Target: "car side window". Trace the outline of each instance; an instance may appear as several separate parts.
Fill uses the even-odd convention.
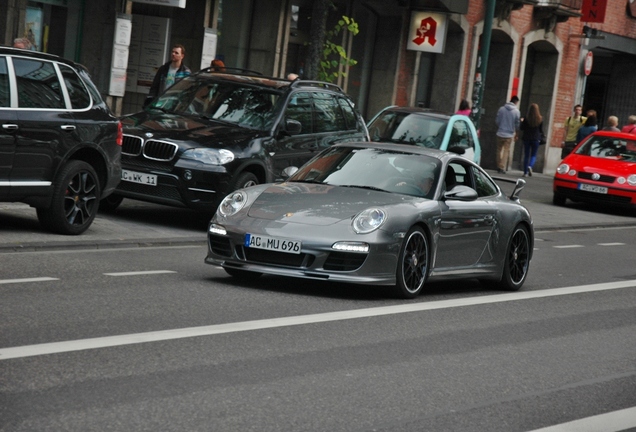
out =
[[[71,103],[73,109],[84,109],[90,107],[90,96],[77,74],[69,67],[59,64],[64,79]]]
[[[497,187],[488,176],[478,169],[473,169],[473,176],[475,183],[475,189],[479,197],[484,197],[496,195],[498,191]]]
[[[346,123],[346,129],[353,130],[357,129],[357,121],[356,116],[352,107],[348,101],[344,98],[338,96],[338,102],[344,114],[344,118]]]
[[[302,125],[301,134],[308,134],[312,133],[312,101],[311,94],[307,92],[299,92],[292,95],[285,111],[285,118],[298,121]]]
[[[465,149],[474,148],[474,143],[472,135],[468,126],[465,121],[459,120],[454,122],[453,127],[450,138],[449,144],[449,148],[456,146]]]
[[[337,131],[342,130],[346,130],[346,125],[343,113],[336,101],[335,97],[328,93],[316,92],[313,94],[314,104],[314,119],[315,131],[316,133]]]
[[[60,83],[53,64],[50,62],[27,59],[14,58],[13,63],[16,76],[18,92],[18,106],[21,108],[34,108],[65,109],[65,104],[61,89]]]
[[[10,107],[10,93],[8,71],[6,62],[6,58],[2,57],[0,60],[0,107]]]

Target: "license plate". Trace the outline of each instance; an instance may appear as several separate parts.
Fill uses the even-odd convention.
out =
[[[606,194],[608,193],[608,189],[609,188],[600,186],[584,184],[579,184],[579,189],[581,190],[602,194]]]
[[[295,254],[300,254],[301,250],[301,242],[293,240],[272,237],[249,234],[249,233],[245,235],[244,247],[262,249]]]
[[[126,170],[122,170],[121,176],[121,180],[136,183],[152,186],[157,186],[157,177],[156,175],[141,173],[133,171]]]

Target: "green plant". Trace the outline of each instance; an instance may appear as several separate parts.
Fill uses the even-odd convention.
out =
[[[352,18],[345,16],[340,19],[333,29],[327,32],[324,46],[322,59],[320,62],[320,69],[318,73],[318,79],[323,81],[330,82],[336,81],[339,76],[346,76],[346,73],[338,71],[340,66],[353,66],[357,64],[357,61],[349,57],[344,47],[332,41],[337,38],[341,31],[350,33],[355,36],[359,33],[358,23]]]

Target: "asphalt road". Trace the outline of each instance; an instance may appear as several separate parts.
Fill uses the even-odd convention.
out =
[[[250,283],[237,283],[221,270],[204,264],[205,245],[168,246],[2,253],[0,359],[0,430],[7,431],[146,431],[303,431],[525,431],[599,415],[607,415],[636,406],[636,296],[636,276],[632,264],[636,249],[636,228],[607,228],[540,232],[528,280],[519,293],[488,291],[475,281],[433,284],[415,301],[390,300],[380,288],[266,277]],[[602,431],[617,431],[610,421],[605,421]]]

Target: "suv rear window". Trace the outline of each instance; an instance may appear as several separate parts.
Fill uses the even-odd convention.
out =
[[[84,109],[90,107],[90,97],[80,78],[77,75],[71,68],[63,65],[59,65],[64,79],[71,103],[73,109]]]
[[[5,58],[0,58],[0,107],[10,107],[10,100],[8,72]]]

